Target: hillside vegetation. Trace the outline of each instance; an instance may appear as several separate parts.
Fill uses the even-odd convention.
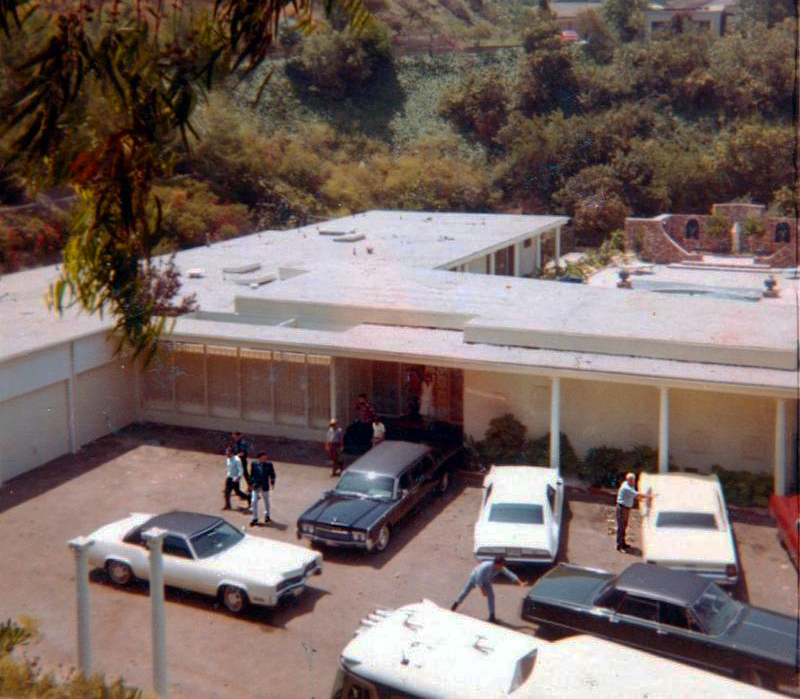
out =
[[[496,27],[516,27],[521,46],[484,52],[400,55],[392,49],[394,6],[373,2],[371,6],[387,23],[377,21],[361,34],[337,30],[335,21],[306,36],[287,24],[281,34],[280,51],[259,73],[231,83],[202,110],[195,123],[199,137],[189,147],[175,143],[176,176],[163,182],[158,190],[169,235],[162,251],[206,243],[258,229],[296,225],[310,220],[374,208],[566,213],[584,241],[598,243],[630,215],[653,215],[665,211],[706,212],[714,201],[745,200],[769,204],[775,212],[796,215],[796,132],[794,119],[796,20],[743,22],[739,31],[719,39],[687,26],[651,39],[625,34],[625,22],[613,23],[613,15],[586,12],[583,45],[563,45],[554,18],[546,11],[524,12],[526,7],[465,3],[470,19],[457,21],[475,28],[494,11],[507,18]],[[8,270],[52,259],[64,237],[65,223],[54,213],[0,218],[0,269]],[[5,185],[0,177],[0,201],[18,202],[20,191],[6,169]],[[451,5],[439,5],[423,24],[431,34],[438,30],[433,17]]]

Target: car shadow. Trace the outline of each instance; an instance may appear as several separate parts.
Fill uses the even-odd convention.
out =
[[[223,614],[247,622],[261,624],[274,629],[283,629],[288,621],[297,616],[313,612],[318,600],[330,594],[329,592],[308,584],[302,594],[296,598],[290,598],[273,608],[251,605],[240,614],[229,612],[217,598],[207,595],[165,585],[165,602],[176,603],[208,612]],[[125,586],[119,586],[112,582],[104,570],[97,569],[90,572],[89,577],[91,582],[128,594],[149,597],[149,581],[137,579]]]
[[[250,529],[258,528],[259,529],[275,529],[280,531],[284,531],[288,530],[288,525],[284,523],[275,521],[271,519],[269,523],[265,523],[262,521],[258,521],[257,523],[248,525]]]
[[[316,548],[323,553],[324,560],[345,565],[363,566],[367,565],[377,570],[382,568],[411,541],[421,532],[466,488],[466,484],[451,474],[450,486],[443,495],[432,495],[426,498],[412,510],[392,529],[390,542],[384,551],[376,553],[353,547],[333,547],[322,545]]]

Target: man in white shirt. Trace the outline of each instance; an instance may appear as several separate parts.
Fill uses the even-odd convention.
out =
[[[616,537],[616,549],[622,552],[626,552],[628,547],[625,541],[626,532],[630,511],[634,506],[637,500],[646,499],[652,499],[653,495],[639,492],[635,487],[636,477],[634,473],[630,472],[626,474],[625,480],[619,489],[617,494],[616,505],[616,522],[617,526]]]
[[[249,503],[250,499],[240,488],[240,480],[243,474],[242,464],[239,456],[235,454],[231,446],[226,449],[226,478],[224,492],[224,510],[231,510],[230,501],[231,492],[235,492],[239,497]]]
[[[372,446],[376,445],[383,441],[385,438],[386,429],[384,424],[379,417],[376,416],[373,420],[372,427],[373,432],[372,441]]]
[[[325,447],[332,464],[332,476],[338,475],[342,471],[341,450],[343,446],[344,438],[343,430],[339,427],[336,419],[332,418],[326,434]]]

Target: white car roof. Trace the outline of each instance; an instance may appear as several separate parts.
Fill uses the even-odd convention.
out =
[[[515,699],[594,699],[611,696],[621,699],[670,699],[687,696],[715,699],[773,697],[772,693],[604,640],[586,636],[574,636],[553,643],[496,625],[445,610],[426,600],[394,611],[387,610],[371,614],[341,654],[342,665],[354,674],[366,680],[387,685],[411,696],[427,699],[488,699],[504,697]],[[522,658],[533,659],[533,666],[527,677],[518,675]]]
[[[544,501],[546,486],[551,485],[555,487],[558,476],[558,471],[547,467],[527,466],[515,466],[494,465],[484,480],[484,484],[493,483],[490,501],[495,502],[527,502],[540,503]]]
[[[649,503],[653,511],[670,510],[701,512],[713,512],[720,515],[720,504],[724,505],[724,498],[719,480],[715,474],[671,473],[667,474],[642,474],[638,488],[643,491],[650,489],[657,496]]]

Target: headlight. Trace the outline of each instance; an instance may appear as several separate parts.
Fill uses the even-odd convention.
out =
[[[354,541],[366,541],[367,537],[367,536],[366,532],[359,532],[357,531],[352,533],[352,537]]]
[[[313,533],[314,529],[313,525],[305,523],[301,525],[301,528],[304,533]]]

